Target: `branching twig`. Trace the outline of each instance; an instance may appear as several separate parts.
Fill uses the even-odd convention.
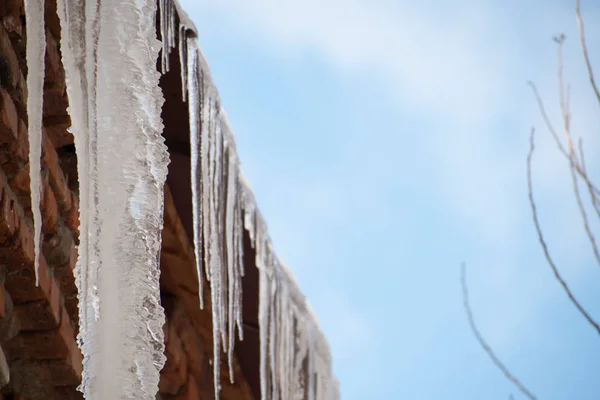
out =
[[[593,250],[596,260],[600,265],[600,254],[596,242],[595,237],[590,227],[588,217],[579,190],[577,173],[576,172],[577,166],[579,166],[585,181],[590,186],[585,169],[582,164],[578,159],[577,154],[574,149],[572,137],[570,129],[570,104],[568,90],[566,100],[564,94],[564,87],[562,58],[562,48],[564,41],[564,35],[561,35],[559,39],[555,39],[558,44],[558,78],[560,98],[560,108],[563,121],[564,133],[567,141],[569,152],[569,167],[572,179],[573,189],[579,210],[580,214],[582,218],[585,230]],[[592,203],[596,204],[592,190]]]
[[[570,163],[571,158],[568,151],[564,147],[556,130],[550,120],[546,112],[544,104],[540,96],[536,86],[531,80],[527,82],[531,88],[537,103],[541,115],[548,130],[551,134],[559,150]],[[583,178],[593,194],[594,201],[599,204],[600,191],[589,179],[587,175],[579,163],[575,162],[575,168],[578,174]]]
[[[600,103],[600,92],[595,82],[593,70],[587,49],[584,30],[584,26],[580,11],[580,0],[576,0],[576,14],[579,30],[580,41],[581,43],[583,55],[585,60],[588,72],[590,82],[599,103]]]
[[[532,176],[532,157],[535,149],[534,142],[534,136],[535,130],[532,128],[530,139],[530,150],[527,157],[527,171],[528,191],[530,203],[532,211],[533,219],[538,236],[539,241],[542,247],[548,263],[557,279],[571,301],[579,311],[600,335],[600,327],[577,300],[572,293],[566,282],[562,277],[555,264],[549,252],[549,250],[545,241],[538,218],[536,205],[533,197]]]
[[[586,182],[593,206],[599,219],[600,217],[600,202],[597,196],[595,196],[592,186],[586,180]],[[582,141],[581,137],[579,141],[579,145],[580,159],[581,167],[584,173],[587,177],[587,172],[586,168],[584,151]]]
[[[536,400],[536,397],[527,389],[524,386],[514,375],[512,375],[505,365],[498,359],[493,350],[487,343],[479,331],[475,323],[469,300],[468,289],[466,278],[466,265],[464,262],[461,266],[461,282],[462,286],[464,307],[466,312],[471,329],[479,344],[496,366],[506,377],[510,381],[526,396],[531,400]]]

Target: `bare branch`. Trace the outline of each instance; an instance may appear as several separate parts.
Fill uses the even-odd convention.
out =
[[[576,16],[578,24],[579,30],[580,41],[584,58],[586,63],[587,68],[590,82],[595,94],[598,101],[600,104],[600,92],[595,82],[593,70],[587,49],[586,41],[585,37],[584,26],[580,11],[580,0],[576,0]]]
[[[590,184],[589,180],[585,180],[591,199],[592,204],[599,219],[600,217],[600,202],[597,195],[594,192],[594,187]],[[579,142],[580,162],[583,173],[587,176],[587,172],[585,162],[585,157],[583,148],[582,139],[580,138]]]
[[[466,278],[466,264],[462,262],[461,269],[461,280],[463,295],[463,300],[464,306],[471,329],[478,342],[482,348],[484,350],[495,365],[506,377],[510,381],[526,396],[531,400],[536,400],[536,397],[528,390],[524,386],[514,375],[512,375],[505,365],[498,359],[493,350],[487,343],[479,331],[475,323],[469,300],[468,288]]]
[[[585,230],[588,237],[592,246],[593,251],[598,264],[600,264],[600,255],[596,241],[593,233],[590,227],[588,217],[583,204],[579,190],[578,183],[577,175],[573,163],[571,163],[570,170],[573,184],[573,188],[580,214],[581,214]],[[598,211],[597,207],[595,211]]]
[[[577,167],[581,165],[574,150],[572,137],[570,129],[570,110],[569,89],[567,86],[567,94],[565,99],[564,88],[562,60],[562,47],[564,40],[564,35],[562,35],[560,40],[557,40],[558,46],[558,77],[560,96],[560,105],[563,122],[564,132],[568,144],[569,154],[569,167],[572,179],[573,189],[581,217],[582,217],[584,228],[588,237],[598,264],[600,264],[600,254],[596,242],[595,237],[590,227],[588,217],[584,206],[581,197],[578,184],[578,179],[576,171]],[[591,184],[588,178],[584,167],[580,167],[584,180],[588,185],[588,189]],[[592,203],[595,204],[592,190]]]
[[[556,142],[557,146],[563,155],[568,158],[569,156],[562,143],[557,133],[546,112],[544,104],[540,96],[536,85],[531,81],[527,81],[528,85],[532,88],[532,91],[536,99],[538,106],[540,112],[543,118],[545,124],[548,130],[551,134]]]
[[[535,149],[534,142],[534,135],[535,131],[532,127],[530,139],[530,150],[527,157],[527,177],[529,198],[533,216],[533,219],[540,243],[543,249],[546,259],[556,278],[559,282],[567,295],[571,301],[588,322],[593,326],[596,331],[600,334],[600,327],[596,321],[592,318],[577,300],[572,293],[570,289],[558,270],[549,252],[549,250],[544,238],[538,218],[536,205],[533,197],[532,174],[532,157]]]

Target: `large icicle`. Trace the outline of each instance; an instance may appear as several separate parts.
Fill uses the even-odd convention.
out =
[[[162,327],[165,316],[160,303],[158,258],[163,217],[163,189],[167,171],[168,155],[161,136],[162,126],[160,115],[163,99],[158,83],[159,75],[156,64],[160,44],[156,39],[155,24],[156,6],[153,0],[87,0],[58,0],[58,11],[62,28],[61,47],[77,155],[80,189],[80,242],[76,281],[79,292],[80,330],[78,340],[84,356],[84,368],[81,389],[86,399],[153,399],[157,391],[160,370],[164,364]],[[112,28],[99,30],[101,25]]]
[[[39,285],[39,264],[42,221],[40,206],[41,202],[41,158],[42,136],[43,90],[45,71],[45,58],[46,44],[44,10],[44,0],[25,0],[26,34],[27,38],[26,49],[27,67],[28,71],[27,78],[27,102],[29,149],[30,184],[31,196],[31,207],[33,215],[34,229],[34,253],[35,257],[34,266],[36,281],[36,285]]]

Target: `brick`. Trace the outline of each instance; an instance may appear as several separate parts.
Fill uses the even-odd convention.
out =
[[[15,208],[15,202],[5,188],[0,186],[0,244],[6,245],[8,241],[12,239],[18,227],[19,223],[17,210]]]
[[[44,180],[42,183],[43,187],[41,202],[42,224],[42,230],[43,234],[49,234],[55,232],[57,227],[58,213],[58,206],[52,190],[51,189],[48,183]]]
[[[2,318],[6,317],[7,313],[6,294],[6,292],[3,285],[0,285],[0,318]]]
[[[79,237],[79,201],[78,196],[71,192],[71,207],[68,211],[64,216],[64,220],[66,225],[74,232],[77,237]]]
[[[13,300],[17,304],[31,302],[50,298],[54,280],[44,258],[41,256],[39,267],[39,280],[40,285],[36,287],[35,274],[32,264],[13,271],[9,270],[6,279],[5,287],[10,294]]]
[[[22,2],[17,0],[2,0],[2,2],[0,2],[0,17],[5,17],[6,15],[19,13],[18,12]]]
[[[64,88],[51,87],[44,89],[43,96],[43,115],[47,124],[51,117],[63,117],[67,115],[66,109],[68,106],[68,102],[67,95]]]
[[[176,400],[200,400],[204,397],[200,393],[198,384],[194,376],[190,374],[188,377],[187,383],[181,393],[177,395]]]
[[[28,138],[27,127],[22,118],[19,122],[18,134],[15,141],[13,140],[0,150],[0,162],[2,165],[3,171],[7,176],[11,177],[20,171],[27,164],[28,160],[29,143]]]
[[[186,381],[188,373],[187,356],[184,351],[181,340],[175,331],[175,327],[171,324],[167,328],[169,340],[166,344],[165,353],[167,360],[161,372],[160,376],[159,391],[162,393],[177,394]]]
[[[61,299],[62,301],[61,293],[54,281],[51,281],[50,288],[49,297],[36,301],[19,304],[15,305],[15,312],[20,322],[22,331],[34,331],[55,329],[59,326],[60,322],[62,306]]]
[[[21,359],[54,360],[59,359],[66,359],[71,357],[71,353],[76,347],[74,331],[65,309],[61,315],[61,321],[59,327],[55,329],[47,331],[29,332],[22,332],[17,336],[6,343],[7,356],[8,360]]]
[[[77,390],[77,386],[62,386],[54,388],[58,396],[55,398],[62,400],[84,400],[83,394]]]
[[[43,164],[47,167],[49,183],[51,187],[60,208],[63,212],[70,212],[73,206],[72,200],[73,196],[67,185],[65,177],[60,167],[59,160],[53,145],[47,134],[45,134],[43,139],[42,156]]]
[[[71,122],[70,118],[67,114],[66,116],[54,117],[44,119],[44,125],[45,129],[53,144],[55,148],[60,148],[64,146],[71,145],[74,143],[74,136],[66,130],[71,126]]]
[[[61,58],[57,42],[51,33],[47,29],[46,34],[46,43],[45,66],[46,69],[45,74],[45,85],[51,85],[52,87],[56,87],[64,91],[64,86],[65,82],[64,71],[61,75]]]
[[[82,363],[83,358],[79,349],[75,346],[70,352],[67,358],[59,360],[53,360],[48,362],[49,378],[51,383],[55,386],[75,386],[81,383]]]
[[[24,35],[23,25],[18,15],[14,14],[10,14],[12,15],[7,15],[2,18],[2,24],[10,36],[14,36],[23,37]],[[18,66],[18,61],[17,64]]]
[[[43,246],[43,252],[47,262],[54,269],[65,267],[71,271],[74,267],[77,260],[77,249],[75,248],[73,234],[71,230],[60,220],[57,220],[57,226],[54,233],[45,235]]]
[[[27,165],[14,175],[9,181],[10,186],[17,196],[23,196],[30,197],[30,176],[29,165]]]
[[[19,125],[19,119],[15,105],[9,93],[5,89],[0,89],[0,142],[8,143],[17,137]]]
[[[15,89],[20,70],[19,63],[11,41],[9,33],[4,26],[0,26],[0,54],[4,60],[3,65],[6,68],[3,68],[2,81],[2,87],[11,89]]]
[[[59,17],[57,11],[57,0],[46,0],[45,5],[46,25],[48,28],[50,34],[55,38],[59,38],[61,30]]]
[[[78,335],[79,331],[79,315],[78,298],[76,294],[72,295],[66,296],[64,298],[64,305],[67,312],[71,320],[74,331],[76,336]]]

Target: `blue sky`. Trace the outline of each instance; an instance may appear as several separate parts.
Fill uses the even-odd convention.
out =
[[[600,320],[600,271],[585,237],[572,193],[567,166],[549,139],[525,81],[535,80],[554,122],[559,125],[554,34],[566,32],[565,77],[571,84],[574,134],[584,137],[590,171],[598,168],[600,111],[588,84],[577,38],[574,0],[521,1],[287,0],[182,0],[182,4],[199,28],[199,37],[235,133],[245,175],[250,180],[280,257],[289,265],[316,312],[331,346],[343,399],[494,399],[523,398],[491,363],[472,337],[462,306],[458,267],[463,260],[468,263],[472,306],[482,332],[511,370],[541,399],[596,399],[600,390],[600,339],[567,300],[545,262],[536,238],[527,199],[525,163],[530,126],[538,126],[538,149],[534,161],[534,182],[541,222],[558,266],[586,308]],[[587,0],[582,2],[592,60],[600,67],[600,7]]]

